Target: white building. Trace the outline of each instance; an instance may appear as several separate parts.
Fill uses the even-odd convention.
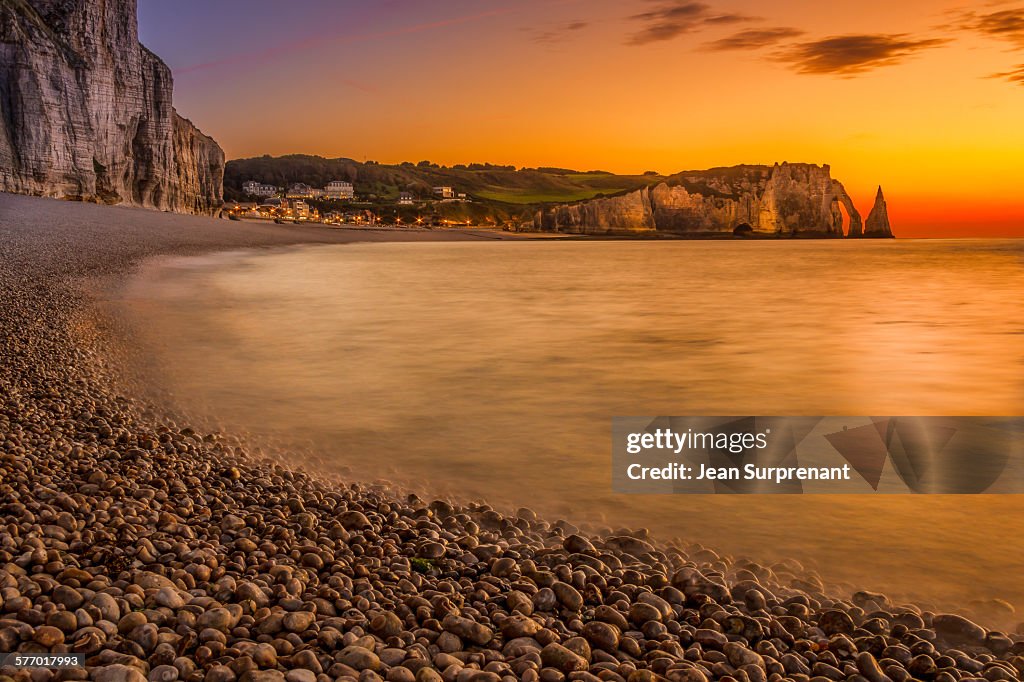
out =
[[[278,193],[278,189],[275,185],[263,184],[255,180],[251,180],[243,183],[242,189],[244,194],[251,196],[265,197],[273,197]]]
[[[313,197],[313,189],[308,185],[304,183],[295,183],[287,191],[286,197],[290,199],[304,199]]]
[[[398,200],[398,205],[412,205],[414,202],[414,197],[412,193],[408,192],[400,192]]]
[[[292,203],[292,210],[293,216],[297,219],[308,219],[310,216],[310,209],[308,204],[303,200],[297,200]]]
[[[336,180],[329,183],[325,189],[326,194],[329,199],[354,199],[354,187],[352,183],[345,181]]]
[[[449,186],[439,186],[432,188],[435,195],[442,199],[454,199],[456,195],[454,189]]]

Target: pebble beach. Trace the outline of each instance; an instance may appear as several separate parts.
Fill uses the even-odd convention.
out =
[[[585,531],[563,520],[538,517],[524,497],[521,508],[510,514],[478,502],[425,498],[355,481],[316,475],[249,451],[244,439],[173,419],[132,392],[121,364],[130,351],[97,309],[93,287],[113,285],[150,258],[313,243],[482,238],[469,233],[357,231],[233,222],[0,194],[0,505],[0,652],[81,653],[87,666],[60,670],[0,668],[0,679],[185,682],[502,682],[521,681],[692,682],[1014,682],[1024,677],[1024,629],[997,632],[954,613],[937,613],[869,591],[836,593],[796,560],[762,563],[716,553],[712,547],[663,545],[641,528]]]

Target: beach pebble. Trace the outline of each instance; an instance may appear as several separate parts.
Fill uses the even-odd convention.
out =
[[[487,627],[470,619],[457,616],[453,614],[449,614],[442,622],[442,627],[447,631],[462,638],[470,641],[478,645],[485,645],[493,639],[494,635],[493,631]]]
[[[856,656],[856,666],[858,671],[870,682],[892,682],[889,677],[885,675],[874,656],[868,652],[862,652]]]
[[[587,661],[576,653],[565,647],[557,643],[552,642],[543,648],[540,654],[541,659],[545,667],[553,668],[563,673],[586,670],[588,666]]]
[[[363,647],[353,645],[345,648],[340,654],[337,660],[347,665],[356,670],[376,670],[380,668],[380,658],[372,651]]]
[[[171,665],[165,664],[153,667],[150,671],[148,677],[149,682],[174,682],[178,679],[179,675],[178,669]]]
[[[134,667],[122,664],[110,664],[97,669],[92,673],[91,678],[94,682],[146,682],[147,678],[140,670]]]
[[[582,634],[592,646],[610,653],[614,653],[618,648],[620,637],[620,630],[616,626],[603,622],[595,620],[585,624],[582,630]]]
[[[290,632],[299,633],[306,631],[315,622],[316,616],[314,613],[307,611],[296,611],[287,613],[283,616],[282,623],[285,629]]]
[[[180,594],[176,589],[169,587],[163,587],[158,590],[154,598],[154,600],[157,605],[176,610],[182,608],[186,603]]]
[[[853,632],[855,625],[851,617],[846,612],[838,610],[828,610],[821,614],[818,621],[818,625],[826,635],[845,634],[849,634]]]
[[[932,625],[937,635],[953,644],[960,644],[981,645],[984,641],[987,633],[982,627],[962,616],[954,614],[941,614],[933,617]]]

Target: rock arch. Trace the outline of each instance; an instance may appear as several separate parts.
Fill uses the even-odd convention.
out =
[[[833,201],[833,215],[839,210],[839,204],[843,207],[850,219],[850,223],[847,235],[849,237],[858,237],[863,236],[863,221],[853,202],[841,182],[833,179],[832,183]]]

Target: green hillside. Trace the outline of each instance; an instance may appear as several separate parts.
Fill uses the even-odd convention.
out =
[[[522,168],[484,164],[442,166],[427,162],[386,165],[370,161],[360,162],[345,158],[329,159],[317,156],[291,155],[279,157],[266,156],[228,161],[225,170],[225,196],[229,201],[242,199],[241,187],[246,180],[253,180],[282,187],[301,182],[316,187],[323,187],[332,180],[347,180],[355,185],[358,198],[371,202],[388,202],[396,200],[400,192],[406,191],[421,199],[430,199],[434,186],[450,186],[476,202],[491,206],[502,214],[526,214],[542,204],[578,201],[634,189],[661,179],[660,175],[652,173],[638,176],[613,174],[600,171],[581,172],[556,168]]]

